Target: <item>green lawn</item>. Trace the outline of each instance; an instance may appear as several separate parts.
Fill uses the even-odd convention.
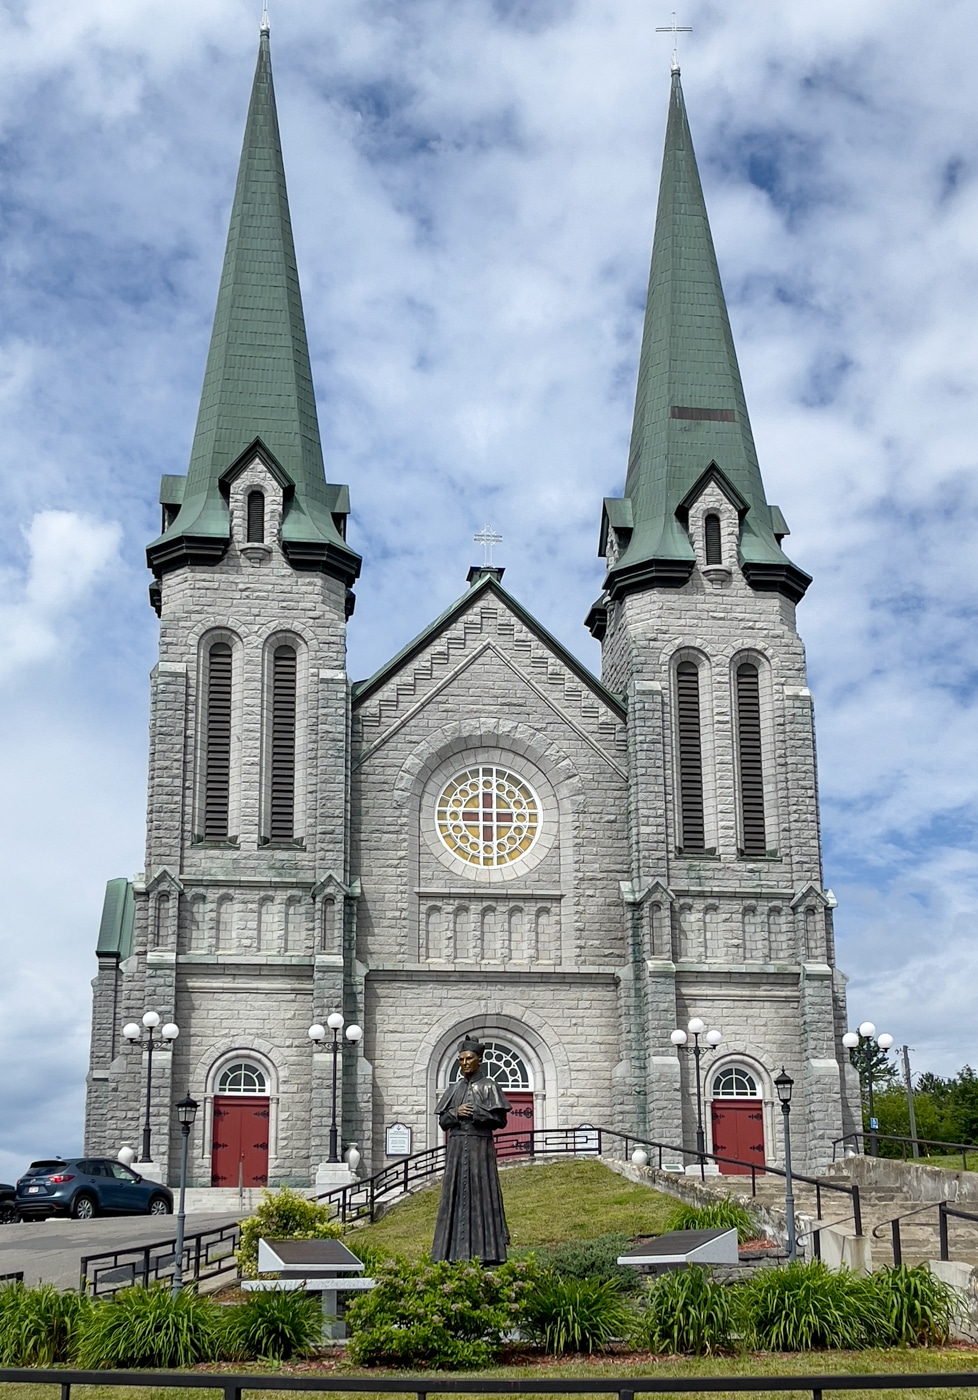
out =
[[[632,1236],[662,1232],[666,1215],[676,1204],[673,1199],[646,1186],[630,1182],[596,1161],[572,1160],[542,1165],[510,1167],[499,1172],[512,1244],[517,1248],[585,1239],[616,1231]],[[430,1248],[440,1192],[440,1182],[393,1206],[378,1223],[353,1231],[355,1239],[415,1260]]]

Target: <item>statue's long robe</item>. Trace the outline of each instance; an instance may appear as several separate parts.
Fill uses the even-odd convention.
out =
[[[510,1105],[496,1083],[481,1071],[470,1079],[461,1078],[447,1089],[436,1106],[440,1125],[447,1133],[446,1166],[432,1249],[432,1259],[456,1261],[476,1258],[487,1264],[505,1262],[508,1237],[492,1135],[495,1130],[505,1127]],[[473,1108],[472,1118],[459,1118],[458,1107],[469,1102]]]

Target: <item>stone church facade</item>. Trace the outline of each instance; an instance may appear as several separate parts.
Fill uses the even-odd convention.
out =
[[[603,648],[598,680],[502,586],[502,568],[473,568],[463,595],[371,679],[350,684],[344,642],[360,560],[346,541],[348,490],[325,480],[295,261],[265,28],[261,42],[191,462],[186,476],[162,480],[163,534],[148,547],[161,649],[153,675],[145,872],[109,882],[98,941],[85,1150],[110,1152],[141,1139],[146,1072],[145,1036],[131,1045],[121,1028],[152,1010],[181,1033],[157,1045],[153,1064],[152,1157],[166,1176],[179,1156],[171,1103],[189,1090],[201,1104],[190,1169],[196,1187],[326,1183],[334,1056],[307,1031],[337,1011],[364,1030],[359,1045],[341,1038],[338,1109],[341,1148],[356,1142],[370,1171],[439,1141],[432,1109],[462,1034],[478,1032],[516,1110],[516,1128],[604,1125],[691,1149],[697,1124],[693,1057],[675,1047],[670,1034],[696,1016],[724,1037],[703,1062],[706,1147],[777,1163],[783,1153],[773,1080],[783,1064],[794,1078],[793,1145],[799,1164],[818,1166],[852,1123],[853,1086],[843,1050],[845,983],[835,966],[831,895],[822,881],[812,703],[794,612],[810,580],[781,550],[787,526],[764,496],[679,83],[674,73],[625,494],[604,502],[599,540],[608,575],[587,622]]]

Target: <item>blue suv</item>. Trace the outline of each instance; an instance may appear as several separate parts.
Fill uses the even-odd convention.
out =
[[[99,1214],[132,1214],[167,1215],[173,1211],[173,1196],[167,1187],[144,1179],[119,1161],[101,1158],[59,1159],[34,1161],[16,1185],[16,1208],[22,1219],[37,1219],[55,1215],[69,1216],[76,1219],[89,1219]]]

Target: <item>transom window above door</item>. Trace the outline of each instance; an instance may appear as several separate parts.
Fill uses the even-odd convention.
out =
[[[436,807],[436,821],[440,840],[453,856],[466,864],[493,868],[513,863],[523,857],[535,843],[540,830],[540,808],[538,798],[528,782],[508,770],[491,765],[477,765],[456,774],[443,788]]]
[[[488,1040],[484,1045],[484,1052],[482,1064],[484,1073],[503,1089],[512,1091],[529,1090],[533,1088],[530,1070],[520,1055],[508,1045]],[[455,1083],[460,1075],[460,1067],[456,1058],[449,1071],[449,1083]]]
[[[267,1082],[264,1072],[257,1066],[246,1062],[237,1062],[227,1067],[220,1076],[217,1092],[221,1094],[234,1094],[263,1095],[268,1093]]]
[[[756,1079],[744,1068],[737,1066],[729,1066],[718,1072],[713,1081],[713,1098],[745,1098],[762,1097]]]

